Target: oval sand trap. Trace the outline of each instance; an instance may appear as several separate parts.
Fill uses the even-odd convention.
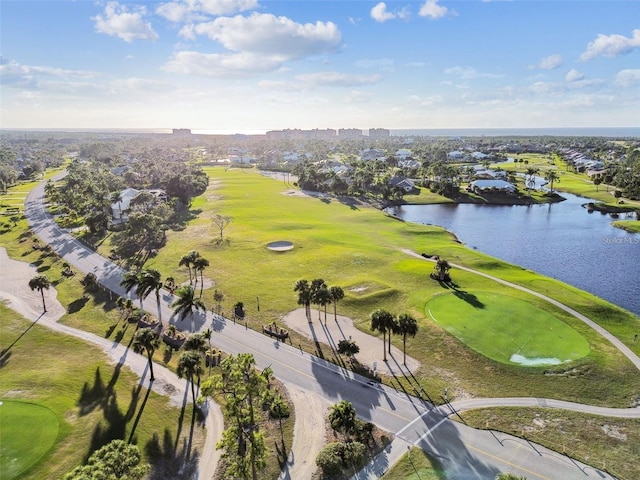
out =
[[[288,241],[277,241],[267,244],[267,248],[270,250],[279,252],[284,251],[292,250],[294,247],[293,243]]]

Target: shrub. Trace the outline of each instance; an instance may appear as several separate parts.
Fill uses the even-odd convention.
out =
[[[341,452],[343,443],[339,442],[334,442],[328,444],[321,450],[316,459],[316,465],[321,468],[325,475],[336,475],[342,472],[342,461]]]

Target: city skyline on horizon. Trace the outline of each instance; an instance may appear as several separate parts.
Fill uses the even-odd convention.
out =
[[[640,27],[633,1],[452,1],[438,0],[370,2],[207,0],[74,2],[65,0],[35,1],[1,1],[0,97],[3,129],[156,129],[189,128],[196,131],[243,132],[294,129],[383,128],[391,130],[448,129],[624,128],[640,126]]]

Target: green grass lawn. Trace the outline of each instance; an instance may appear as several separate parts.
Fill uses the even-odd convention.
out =
[[[419,448],[414,447],[406,454],[382,476],[382,480],[446,480],[446,476],[438,461]]]
[[[584,357],[590,353],[589,345],[585,338],[573,329],[546,311],[520,299],[487,292],[462,292],[458,290],[452,293],[442,294],[430,300],[425,307],[428,314],[434,321],[474,350],[498,362],[526,366],[545,366],[561,364]]]
[[[3,399],[0,404],[0,478],[8,480],[13,479],[36,463],[55,443],[59,430],[59,423],[56,415],[50,408],[35,403]]]

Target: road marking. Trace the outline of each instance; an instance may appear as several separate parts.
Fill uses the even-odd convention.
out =
[[[541,479],[546,480],[553,480],[550,478],[542,475],[533,471],[527,469],[521,466],[510,462],[487,452],[481,449],[475,447],[463,442],[463,445],[469,449],[474,450],[478,452],[494,459],[508,465],[518,469],[524,471]]]
[[[435,430],[443,423],[449,418],[445,417],[432,427],[427,430],[427,432],[420,437],[419,438],[414,444],[420,442]]]

